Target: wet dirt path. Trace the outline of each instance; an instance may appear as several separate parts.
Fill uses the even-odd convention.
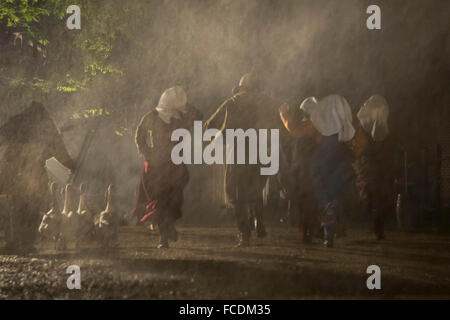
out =
[[[348,236],[337,240],[335,249],[325,249],[318,240],[307,246],[299,246],[295,229],[280,226],[269,228],[269,236],[264,239],[253,239],[251,248],[234,248],[235,235],[233,227],[179,227],[180,240],[166,250],[155,249],[159,237],[141,227],[121,227],[118,247],[108,251],[100,249],[94,244],[86,243],[78,253],[72,249],[62,252],[53,251],[50,244],[38,245],[38,253],[25,257],[0,255],[0,298],[5,299],[227,299],[268,299],[375,298],[379,299],[402,298],[450,298],[450,236],[387,232],[387,240],[377,243],[367,231],[349,230]],[[368,290],[366,286],[366,268],[374,263],[381,268],[381,290]],[[81,290],[68,290],[66,268],[75,264],[81,267]]]

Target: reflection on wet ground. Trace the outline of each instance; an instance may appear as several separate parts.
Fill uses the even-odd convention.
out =
[[[303,246],[299,244],[296,230],[280,226],[269,228],[269,236],[264,239],[254,239],[251,248],[234,248],[235,235],[233,227],[179,227],[180,240],[165,250],[155,249],[159,236],[140,227],[121,227],[118,247],[110,250],[102,249],[86,242],[78,252],[70,248],[64,252],[57,252],[51,249],[51,243],[38,245],[38,253],[25,257],[0,255],[0,298],[55,299],[257,299],[379,298],[450,298],[450,237],[446,235],[388,232],[386,241],[378,242],[367,232],[359,230],[349,230],[347,237],[338,239],[334,249],[325,249],[318,239],[311,245]],[[381,267],[381,290],[368,290],[366,286],[366,268],[373,263]],[[66,268],[73,264],[81,266],[81,290],[68,290]]]

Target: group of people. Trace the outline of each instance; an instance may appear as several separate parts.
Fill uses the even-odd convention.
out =
[[[250,73],[243,76],[237,86],[232,90],[232,94],[204,124],[204,129],[214,128],[221,132],[230,129],[279,129],[281,139],[291,139],[290,150],[280,148],[280,170],[276,176],[269,176],[280,184],[293,210],[298,213],[300,237],[304,243],[310,242],[315,235],[323,236],[324,245],[333,247],[342,193],[353,183],[359,191],[361,201],[374,220],[374,230],[378,239],[383,239],[385,217],[393,203],[390,198],[393,179],[390,174],[391,159],[387,159],[392,153],[387,150],[389,132],[388,127],[389,108],[385,99],[378,95],[371,96],[360,108],[354,121],[350,106],[345,98],[339,95],[330,95],[320,99],[309,97],[296,107],[262,93],[257,77]],[[39,222],[39,213],[48,198],[48,179],[44,164],[47,159],[55,157],[69,169],[74,170],[75,166],[67,151],[62,138],[48,112],[42,104],[33,102],[30,107],[0,128],[0,143],[1,167],[0,196],[8,195],[10,211],[7,234],[7,248],[31,251],[33,247]],[[203,119],[202,113],[188,102],[187,94],[183,88],[177,86],[168,89],[163,93],[157,106],[142,118],[136,130],[135,141],[138,151],[144,159],[143,171],[139,183],[134,215],[140,223],[149,220],[158,227],[160,238],[158,247],[167,248],[170,242],[179,239],[174,223],[182,216],[183,192],[189,181],[189,174],[185,164],[174,164],[171,157],[172,149],[178,143],[171,140],[172,134],[178,128],[192,129],[194,121]],[[248,246],[253,229],[258,237],[263,237],[267,234],[263,222],[263,191],[267,184],[268,176],[261,175],[259,164],[239,164],[225,163],[224,188],[227,207],[234,212],[238,233],[238,246]],[[245,157],[249,158],[249,148],[246,143]]]
[[[222,132],[227,129],[278,129],[294,140],[294,148],[289,152],[282,151],[282,165],[277,177],[299,214],[299,227],[301,239],[305,243],[310,242],[317,230],[321,230],[324,243],[328,248],[333,246],[338,219],[336,211],[343,191],[352,183],[356,184],[363,204],[374,220],[374,230],[378,239],[383,240],[385,215],[391,202],[388,198],[391,179],[382,166],[386,162],[382,157],[389,153],[384,150],[388,134],[389,107],[385,99],[379,95],[371,96],[357,112],[357,121],[353,120],[352,111],[346,99],[339,95],[330,95],[320,99],[308,97],[297,108],[262,93],[258,79],[254,74],[248,73],[241,78],[239,84],[232,90],[232,94],[203,125],[205,129],[214,128]],[[156,108],[145,115],[138,126],[135,139],[138,150],[144,159],[144,168],[140,183],[134,214],[142,222],[150,218],[153,225],[157,225],[160,235],[159,248],[167,248],[170,241],[176,241],[178,237],[174,222],[182,216],[183,191],[189,180],[188,170],[184,164],[175,165],[171,160],[171,151],[175,144],[171,139],[172,132],[178,128],[192,128],[194,120],[202,120],[202,114],[188,103],[186,91],[177,86],[166,90],[162,95]],[[263,191],[268,177],[260,174],[259,166],[255,164],[237,164],[225,164],[224,187],[227,206],[234,211],[238,232],[238,247],[249,246],[251,233],[254,228],[258,237],[265,237],[266,231],[262,220],[263,206]],[[254,227],[249,215],[253,216],[256,222]],[[249,150],[245,149],[247,158]]]

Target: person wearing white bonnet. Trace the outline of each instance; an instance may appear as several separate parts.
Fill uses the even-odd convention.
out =
[[[159,102],[156,108],[160,118],[165,122],[169,124],[172,118],[180,119],[182,114],[187,111],[186,107],[187,103],[187,95],[184,89],[179,86],[175,86],[164,91],[160,98]]]
[[[355,134],[355,130],[352,123],[352,115],[350,107],[346,99],[340,95],[332,94],[320,100],[314,97],[309,97],[303,100],[299,108],[309,119],[316,130],[323,136],[329,136],[337,134],[339,142],[346,142],[351,140]],[[306,124],[292,123],[292,118],[292,110],[286,109],[280,111],[280,115],[286,128],[295,136],[300,137],[304,134],[309,134],[310,129],[305,132],[307,126]]]
[[[310,116],[310,118],[315,128],[324,136],[330,136],[338,133],[338,140],[341,142],[346,142],[352,139],[355,133],[355,130],[352,124],[352,115],[350,107],[346,99],[339,95],[334,94],[326,97],[311,106],[311,102],[308,109]]]
[[[176,143],[171,140],[172,132],[179,128],[191,129],[195,120],[202,120],[202,115],[197,109],[188,104],[187,95],[184,89],[179,86],[175,86],[168,89],[163,92],[155,109],[147,113],[141,120],[136,131],[135,141],[139,153],[144,159],[144,169],[139,184],[137,198],[133,215],[138,219],[138,223],[144,223],[147,219],[151,220],[152,224],[157,225],[160,233],[160,239],[159,248],[167,248],[170,240],[177,241],[177,233],[174,222],[182,216],[183,191],[189,180],[188,170],[184,164],[175,165],[171,159],[172,149]]]
[[[392,162],[394,164],[393,154],[389,148],[388,138],[389,132],[388,127],[389,107],[385,98],[380,95],[373,95],[364,102],[357,115],[359,123],[356,127],[356,133],[354,138],[348,144],[349,148],[352,153],[354,160],[353,166],[356,176],[356,185],[358,189],[361,202],[374,221],[374,231],[379,241],[385,238],[384,227],[385,216],[394,209],[389,205],[395,201],[392,198],[394,193],[392,189],[394,178]]]
[[[334,207],[339,195],[352,180],[354,175],[347,149],[345,142],[350,141],[356,132],[352,124],[352,116],[349,104],[344,97],[337,95],[330,95],[320,100],[310,97],[304,100],[300,106],[301,110],[308,116],[306,121],[295,121],[292,116],[292,112],[286,107],[280,109],[280,115],[287,130],[295,137],[314,137],[317,144],[310,159],[310,169],[319,209],[323,212],[323,218],[324,244],[328,247],[333,247],[335,228],[337,221]]]

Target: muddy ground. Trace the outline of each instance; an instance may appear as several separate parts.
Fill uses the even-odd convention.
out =
[[[54,251],[49,243],[39,244],[37,253],[24,257],[0,254],[0,298],[5,299],[324,299],[361,298],[366,299],[427,298],[450,299],[450,236],[445,235],[393,232],[387,232],[387,240],[378,243],[367,231],[356,229],[348,230],[347,237],[338,239],[334,249],[324,249],[318,238],[312,245],[300,246],[295,228],[277,225],[269,228],[269,235],[264,239],[254,239],[251,248],[234,248],[235,232],[234,227],[179,227],[180,239],[167,250],[156,249],[158,235],[141,227],[120,227],[119,245],[116,249],[105,251],[91,243],[86,243],[78,253],[71,248],[63,252]],[[373,263],[381,267],[381,290],[368,290],[366,286],[366,268]],[[81,266],[81,290],[68,290],[66,284],[67,278],[66,267],[73,264]]]

